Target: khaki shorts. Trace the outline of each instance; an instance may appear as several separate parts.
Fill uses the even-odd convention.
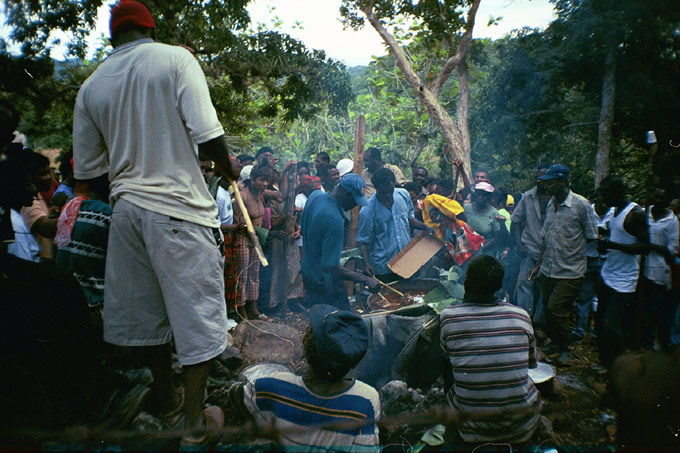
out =
[[[109,238],[106,264],[104,314],[104,341],[123,346],[149,346],[166,344],[174,337],[178,357],[181,365],[197,364],[213,358],[221,353],[227,346],[227,320],[224,294],[223,259],[211,228],[168,217],[136,206],[120,198],[114,205]]]

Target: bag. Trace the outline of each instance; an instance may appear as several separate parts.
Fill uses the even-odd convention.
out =
[[[481,246],[484,242],[484,238],[477,233],[464,222],[460,220],[457,220],[457,225],[452,226],[452,228],[454,239],[452,242],[447,242],[447,249],[456,264],[460,266],[468,260]]]

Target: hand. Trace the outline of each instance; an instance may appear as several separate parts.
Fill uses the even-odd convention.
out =
[[[462,159],[458,158],[454,158],[452,162],[454,166],[458,167],[462,167],[464,163]]]
[[[230,181],[238,181],[239,177],[240,177],[240,173],[235,166],[231,164],[231,160],[229,165],[227,169],[222,169],[221,174]]]
[[[291,234],[291,238],[295,240],[299,239],[301,237],[301,233],[299,229],[295,229]]]
[[[502,249],[504,250],[500,253],[500,258],[503,259],[507,258],[509,254],[510,250],[507,246],[506,248]]]
[[[600,254],[605,254],[610,247],[611,242],[609,240],[603,239],[599,239],[597,242],[597,249]]]
[[[427,225],[425,230],[429,236],[436,236],[436,230],[433,228]]]
[[[524,244],[520,243],[516,244],[516,250],[518,254],[518,255],[522,256],[522,257],[527,255],[528,251],[528,250]]]
[[[536,266],[532,268],[528,276],[527,280],[532,282],[538,277],[540,270],[540,264],[537,264]]]
[[[277,163],[279,162],[279,158],[275,156],[272,156],[269,162],[269,166],[272,168],[274,168]]]
[[[496,215],[495,218],[497,221],[501,222],[501,223],[506,221],[507,219],[507,218],[501,215]]]
[[[283,169],[283,173],[284,172],[292,165],[297,165],[297,161],[295,160],[289,160],[285,165]]]
[[[365,261],[364,266],[364,271],[363,271],[367,276],[372,277],[375,275],[374,270],[372,266],[369,262]]]
[[[368,289],[371,293],[375,293],[379,292],[382,286],[378,280],[374,278],[370,277],[366,277],[364,281],[364,283],[367,287]]]

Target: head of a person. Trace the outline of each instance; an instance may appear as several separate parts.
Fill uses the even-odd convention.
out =
[[[547,171],[550,165],[546,163],[540,163],[536,168],[534,175],[534,181],[537,187],[537,192],[541,194],[546,193],[545,187],[542,180],[540,179]]]
[[[255,159],[260,166],[268,166],[271,159],[273,155],[273,149],[267,146],[262,147],[256,152]]]
[[[301,179],[299,188],[300,192],[304,194],[305,196],[309,197],[314,190],[320,189],[321,186],[320,179],[317,177],[309,175],[306,175]]]
[[[249,175],[250,187],[254,193],[260,193],[268,188],[271,175],[269,167],[255,166],[251,171]]]
[[[131,40],[149,37],[153,37],[153,33],[156,26],[150,11],[144,4],[133,0],[120,0],[111,10],[110,22],[109,25],[111,42],[114,47]]]
[[[409,195],[410,198],[414,207],[416,206],[420,192],[421,186],[414,182],[409,182],[404,185],[404,189],[408,191]]]
[[[440,195],[450,198],[452,195],[454,187],[453,179],[442,179],[438,181],[435,192]]]
[[[206,183],[210,183],[210,181],[214,175],[214,163],[209,159],[203,155],[199,153],[199,161],[200,169]]]
[[[0,161],[0,254],[5,255],[7,244],[15,239],[14,231],[11,220],[11,209],[18,211],[27,206],[31,206],[34,198],[37,194],[37,190],[23,164],[13,159],[5,159]]]
[[[655,207],[660,208],[668,208],[670,204],[671,198],[670,191],[663,187],[658,187],[653,190],[652,195],[652,203]]]
[[[502,190],[498,188],[495,188],[491,198],[491,202],[492,206],[497,209],[501,209],[505,208],[505,204],[507,197],[506,193]]]
[[[464,282],[465,298],[484,298],[493,297],[494,293],[502,287],[504,272],[503,266],[497,259],[489,255],[481,255],[470,260],[468,267],[465,274]]]
[[[474,179],[473,183],[476,184],[480,182],[484,182],[491,183],[491,180],[490,180],[488,171],[485,169],[479,169],[475,171],[474,175]]]
[[[340,380],[353,368],[357,366],[364,356],[368,347],[368,330],[361,316],[349,311],[341,310],[333,306],[322,304],[313,305],[309,312],[310,324],[303,339],[304,354],[308,364],[315,376],[330,381]]]
[[[622,204],[626,199],[627,186],[623,180],[617,175],[609,175],[603,178],[598,188],[598,192],[603,203],[606,207],[618,206]]]
[[[21,164],[22,164],[28,173],[32,183],[34,184],[39,192],[49,191],[53,177],[49,159],[43,155],[27,148],[12,154],[12,158],[16,159]]]
[[[311,174],[310,170],[309,166],[310,167],[309,163],[300,161],[302,162],[297,162],[297,174],[299,181],[300,179],[301,182],[305,175],[306,176]]]
[[[669,203],[670,210],[671,209],[677,217],[678,214],[679,216],[680,214],[680,199],[676,198]]]
[[[568,189],[568,182],[570,171],[566,166],[559,164],[554,164],[549,167],[543,175],[537,178],[537,179],[541,181],[547,194],[554,196],[558,196],[563,193]]]
[[[418,167],[414,168],[413,175],[413,182],[417,184],[421,187],[422,187],[429,176],[429,174],[427,170],[423,167]]]
[[[493,193],[494,193],[495,189],[490,183],[486,182],[480,182],[475,185],[474,202],[477,207],[484,208],[490,205]]]
[[[393,172],[389,168],[383,167],[376,170],[371,177],[371,181],[376,191],[376,195],[382,198],[392,197],[395,188],[396,178]]]
[[[428,193],[433,194],[431,193],[436,193],[437,185],[437,179],[432,177],[429,177],[425,182],[425,189],[426,189]]]
[[[354,165],[354,164],[353,160],[345,158],[346,159],[341,159],[336,166],[339,172],[340,177],[341,177],[353,171]]]
[[[324,164],[319,168],[317,173],[323,187],[326,192],[331,192],[340,180],[339,172],[335,166],[330,164]]]
[[[358,205],[362,207],[367,205],[367,200],[363,193],[365,186],[364,180],[358,174],[350,173],[341,178],[333,193],[336,200],[344,211],[348,211]]]
[[[369,147],[364,153],[364,165],[370,173],[374,172],[379,168],[385,165],[382,160],[381,152],[379,148],[373,147]]]
[[[314,161],[314,166],[318,176],[320,176],[318,173],[320,169],[323,165],[327,165],[330,164],[330,157],[328,153],[323,151],[316,154]]]
[[[237,158],[240,163],[242,167],[242,168],[248,165],[252,165],[255,159],[252,155],[246,154],[241,154],[237,156]]]

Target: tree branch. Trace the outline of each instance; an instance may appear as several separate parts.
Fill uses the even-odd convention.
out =
[[[481,0],[474,0],[474,1],[468,13],[466,28],[461,41],[454,55],[448,59],[441,69],[439,73],[432,83],[430,89],[437,98],[443,86],[443,85],[449,77],[454,68],[461,64],[466,54],[472,39],[472,35],[477,11],[479,7]]]

